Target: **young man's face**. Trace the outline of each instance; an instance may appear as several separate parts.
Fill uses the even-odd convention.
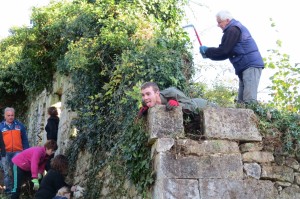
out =
[[[6,111],[5,114],[5,119],[6,123],[11,124],[14,120],[15,115],[14,112],[10,111]]]
[[[147,87],[149,88],[146,88],[142,90],[141,89],[142,99],[146,105],[150,108],[155,106],[158,102],[158,100],[160,96],[159,91],[157,91],[155,92],[152,87]]]

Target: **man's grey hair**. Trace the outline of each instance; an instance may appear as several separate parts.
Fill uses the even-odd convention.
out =
[[[216,15],[216,17],[223,21],[229,19],[227,20],[232,20],[233,18],[232,14],[228,11],[226,10],[223,10],[219,11]]]
[[[6,107],[4,111],[5,114],[7,112],[10,111],[12,112],[15,113],[15,109],[11,107]]]

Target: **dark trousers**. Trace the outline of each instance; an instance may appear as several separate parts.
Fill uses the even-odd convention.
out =
[[[13,187],[11,193],[11,199],[19,199],[21,188],[21,187],[23,183],[26,179],[30,179],[31,177],[31,171],[25,171],[18,167],[19,166],[13,165]]]
[[[50,170],[51,166],[51,161],[54,157],[54,154],[52,154],[47,161],[45,166],[45,170],[48,172]]]

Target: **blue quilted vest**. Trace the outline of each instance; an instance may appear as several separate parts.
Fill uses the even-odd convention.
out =
[[[238,27],[241,31],[241,35],[240,39],[236,45],[233,50],[232,55],[229,59],[230,61],[233,65],[234,66],[236,75],[240,75],[243,71],[250,67],[263,68],[264,68],[264,63],[260,53],[257,46],[248,29],[239,22],[233,19],[232,19],[228,25],[224,30],[224,34],[228,28],[234,26]]]

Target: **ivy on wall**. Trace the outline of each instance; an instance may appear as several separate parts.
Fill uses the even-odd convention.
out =
[[[114,198],[126,195],[121,186],[125,176],[129,178],[144,197],[147,197],[147,190],[153,181],[151,173],[150,157],[149,153],[150,149],[146,147],[147,137],[140,127],[141,123],[134,123],[140,103],[139,87],[145,81],[156,81],[162,88],[172,85],[184,88],[193,72],[192,65],[187,63],[192,63],[191,56],[186,50],[187,38],[179,26],[180,14],[174,18],[166,19],[163,13],[159,13],[160,7],[175,7],[179,3],[174,1],[155,2],[156,9],[148,9],[139,3],[128,5],[127,3],[111,4],[108,11],[99,10],[99,14],[110,13],[99,20],[101,27],[98,37],[88,38],[81,38],[78,42],[71,44],[69,50],[62,63],[68,72],[72,71],[73,82],[76,86],[73,98],[69,104],[79,115],[79,119],[74,124],[82,133],[76,141],[78,145],[85,143],[84,148],[88,148],[95,155],[111,151],[107,156],[99,155],[99,159],[95,161],[94,169],[91,173],[91,177],[109,164],[115,178],[115,185],[111,187],[111,193],[114,193]],[[104,182],[90,180],[88,185],[90,198],[99,198],[99,191]],[[76,160],[76,155],[70,154]],[[94,82],[88,85],[87,82]]]
[[[56,72],[71,76],[74,90],[68,101],[68,107],[78,113],[78,118],[72,123],[79,131],[72,144],[72,149],[68,150],[68,157],[71,162],[76,162],[80,150],[86,150],[93,154],[93,158],[88,175],[87,190],[85,198],[101,198],[101,189],[105,186],[104,179],[97,179],[99,173],[109,168],[115,180],[110,182],[110,192],[107,196],[111,198],[118,198],[129,195],[122,185],[129,178],[143,198],[148,198],[148,189],[153,182],[150,161],[150,150],[147,145],[147,135],[144,129],[144,120],[135,121],[136,114],[141,105],[140,88],[141,84],[146,81],[156,81],[161,88],[175,86],[187,93],[194,93],[192,97],[203,96],[212,100],[218,99],[225,106],[232,106],[234,94],[232,90],[216,85],[215,90],[198,93],[199,90],[206,91],[202,85],[190,85],[190,80],[194,72],[192,56],[189,52],[189,38],[179,25],[183,16],[183,5],[187,2],[179,0],[133,0],[129,1],[113,0],[76,0],[72,1],[53,1],[49,6],[34,9],[32,15],[32,27],[13,28],[9,37],[1,41],[0,46],[0,106],[1,110],[6,106],[14,106],[22,119],[26,117],[27,106],[31,99],[45,89],[51,92],[53,75]],[[277,111],[270,107],[256,106],[251,108],[261,117],[259,125],[262,132],[268,133],[270,129],[277,129],[283,134],[281,138],[284,142],[284,150],[299,155],[299,116]],[[72,171],[76,169],[76,164],[71,164]],[[271,118],[267,117],[271,113]]]
[[[150,150],[147,146],[147,135],[143,130],[144,120],[134,122],[138,109],[141,104],[140,89],[141,84],[146,81],[156,81],[161,88],[176,86],[185,92],[188,88],[190,79],[194,73],[192,56],[189,52],[189,38],[183,31],[180,25],[183,15],[183,5],[187,2],[179,0],[142,0],[134,1],[99,0],[93,1],[75,0],[71,1],[55,1],[46,7],[34,9],[31,17],[32,27],[15,28],[11,30],[12,35],[1,42],[0,63],[3,71],[0,75],[0,82],[1,100],[9,96],[13,96],[10,102],[15,105],[20,103],[14,97],[22,94],[22,101],[29,100],[44,89],[51,91],[53,74],[57,72],[71,76],[74,90],[68,101],[68,107],[78,113],[78,118],[72,123],[78,130],[78,134],[73,141],[72,148],[68,152],[68,156],[71,162],[76,162],[80,150],[86,150],[93,154],[93,161],[88,175],[87,194],[84,198],[97,198],[101,197],[99,192],[104,184],[102,179],[96,179],[97,173],[106,168],[110,168],[113,176],[117,179],[111,190],[110,197],[115,198],[126,195],[122,189],[122,185],[127,177],[143,197],[147,198],[147,190],[153,181],[151,174],[150,155]],[[77,165],[72,165],[73,172]]]

